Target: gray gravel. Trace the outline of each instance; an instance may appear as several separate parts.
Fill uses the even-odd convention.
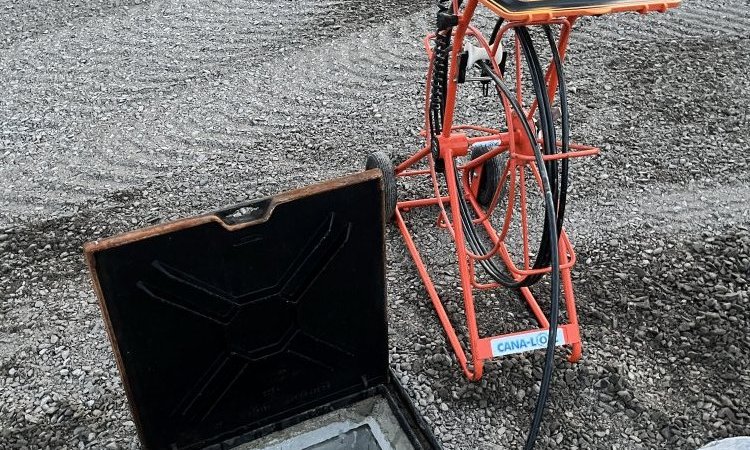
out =
[[[425,61],[418,41],[432,22],[431,2],[295,1],[123,1],[0,1],[0,252],[0,448],[138,448],[137,439],[79,250],[82,242],[360,169],[369,150],[383,149],[399,160],[418,146]],[[713,2],[698,0],[665,15],[603,17],[580,21],[567,64],[576,141],[603,145],[603,156],[573,163],[573,187],[568,226],[580,258],[575,275],[584,342],[584,358],[577,366],[559,361],[539,448],[696,448],[715,438],[750,434],[750,347],[744,327],[750,319],[750,178],[747,137],[750,83],[748,75],[750,8],[744,0]],[[481,383],[465,382],[445,344],[423,288],[395,228],[388,231],[392,365],[446,448],[517,448],[525,435],[541,369],[540,354],[515,356],[491,363]],[[523,311],[508,295],[479,297],[482,331],[507,331]],[[418,235],[444,291],[457,285],[445,232]],[[413,214],[413,224],[433,225],[434,215]],[[448,310],[460,321],[457,298],[447,296]]]

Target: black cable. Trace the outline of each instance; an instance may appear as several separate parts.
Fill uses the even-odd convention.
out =
[[[551,29],[550,25],[544,25],[543,28],[550,47],[556,72],[558,83],[558,92],[561,114],[562,147],[561,150],[564,154],[569,152],[570,139],[569,118],[569,112],[567,99],[566,82],[559,53]],[[567,158],[563,158],[561,162],[560,189],[557,213],[558,225],[558,235],[561,231],[564,217],[569,179],[568,175],[569,169],[569,163]]]
[[[496,22],[490,37],[489,41],[489,45],[492,46],[494,43],[501,27],[504,22],[504,18],[503,17],[499,17]]]
[[[534,411],[531,425],[525,446],[527,450],[532,449],[537,438],[548,394],[554,363],[554,350],[556,343],[560,295],[558,240],[558,227],[561,223],[555,215],[565,197],[554,198],[553,185],[547,170],[557,170],[556,165],[546,164],[526,120],[521,121],[532,144],[545,195],[545,225],[543,245],[549,260],[551,268],[551,280],[549,330],[541,388]],[[525,28],[517,29],[522,49],[527,59],[536,94],[544,145],[545,154],[551,154],[556,149],[554,123],[551,116],[551,109],[540,64],[528,32]],[[498,89],[508,98],[515,113],[523,118],[523,110],[502,80],[494,73],[486,62],[482,62],[484,69],[489,72]],[[467,241],[470,246],[475,245],[482,247],[475,234],[468,208],[461,195],[462,224],[468,225]],[[561,103],[565,102],[563,141],[568,141],[567,103],[565,98]],[[555,47],[552,51],[555,58],[558,75],[561,75],[559,56]],[[560,180],[567,188],[567,174],[564,170]],[[548,259],[538,257],[538,261]],[[539,253],[540,257],[545,256],[545,253]],[[565,151],[567,147],[564,143]]]
[[[458,178],[458,173],[456,170],[456,180],[459,190],[462,224],[466,234],[466,241],[472,251],[477,254],[486,254],[487,250],[476,231],[472,220],[470,208],[463,197],[462,186]],[[510,288],[516,288],[532,285],[540,279],[542,275],[527,276],[517,280],[506,274],[494,260],[490,259],[479,260],[480,264],[493,279],[504,286]],[[495,84],[500,93],[508,99],[514,112],[521,117],[525,117],[523,109],[504,83],[494,72],[487,62],[481,61],[478,65],[485,71]],[[541,246],[534,268],[546,267],[549,263],[547,244]],[[526,120],[520,120],[522,125],[535,153],[540,151],[532,130]],[[545,226],[544,235],[548,241],[549,229]],[[543,160],[537,162],[539,166],[544,166]],[[553,208],[557,209],[556,203]]]
[[[544,85],[539,77],[531,77],[535,84],[535,90],[540,111],[540,119],[544,137],[544,154],[550,154],[555,151],[554,124],[552,123],[548,97]],[[532,285],[540,280],[542,275],[527,276],[517,280],[504,273],[502,269],[491,259],[478,260],[487,273],[497,282],[508,288],[515,288]],[[495,73],[486,61],[481,61],[477,64],[494,82],[502,95],[508,99],[514,112],[520,117],[525,118],[525,113],[515,97]],[[462,223],[467,233],[467,243],[474,253],[481,254],[486,254],[487,250],[475,231],[468,205],[462,205]],[[535,269],[546,267],[550,265],[550,225],[545,218],[545,224],[540,245],[534,265]],[[534,134],[526,120],[521,120],[525,133],[535,152],[539,151]],[[553,197],[555,210],[559,209],[558,196],[558,188],[553,178],[550,182],[551,190]],[[539,73],[540,69],[534,52],[534,59],[527,58],[531,72],[535,74]],[[548,174],[557,170],[556,164],[551,167],[545,162],[537,161],[538,166],[546,166]]]
[[[543,81],[541,66],[532,47],[533,55],[525,50],[530,71],[536,75],[532,77],[536,94],[544,146],[544,154],[554,154],[556,150],[555,128],[549,100],[546,89],[546,85]],[[479,261],[486,272],[496,281],[506,287],[513,288],[532,285],[541,279],[542,275],[527,276],[517,280],[504,273],[501,268],[492,258]],[[564,211],[565,195],[559,196],[559,191],[567,191],[567,162],[564,164],[559,187],[557,175],[557,161],[553,160],[544,162],[549,178],[556,211]],[[545,219],[542,237],[533,268],[538,269],[550,266],[550,228],[556,228],[558,236],[562,228],[562,218],[558,217],[556,226],[552,225]],[[462,204],[462,223],[467,231],[467,243],[474,253],[481,254],[486,254],[486,248],[477,234],[472,222],[470,208]],[[491,67],[484,60],[477,64],[484,75],[490,76],[497,85],[500,80],[493,72]],[[509,94],[506,89],[505,95],[510,101],[515,113],[520,117],[525,117],[521,107],[515,102],[515,97]],[[536,147],[536,139],[525,120],[522,120],[529,141]],[[564,140],[567,144],[567,101],[562,105],[565,111],[564,118]],[[556,68],[561,76],[561,69],[559,63]],[[524,33],[529,34],[524,28]]]
[[[533,449],[541,424],[554,366],[554,353],[556,342],[558,323],[560,292],[560,269],[558,247],[558,238],[556,212],[556,202],[552,197],[552,193],[548,186],[551,180],[547,180],[547,185],[544,190],[548,205],[553,205],[551,209],[547,207],[546,222],[549,226],[549,251],[551,271],[550,276],[550,306],[548,339],[543,372],[539,395],[536,403],[528,436],[524,448],[528,450]],[[538,104],[543,135],[547,127],[545,139],[554,139],[554,124],[551,120],[550,106],[543,74],[531,39],[525,27],[520,27],[518,31],[521,45],[526,57],[534,67],[530,70],[537,94]],[[555,147],[557,143],[553,140],[545,143],[547,148]],[[538,165],[541,158],[539,154],[536,159]],[[542,117],[547,116],[546,125]],[[556,170],[556,165],[549,165]],[[545,180],[542,176],[543,185]]]
[[[528,65],[537,101],[537,105],[539,112],[539,120],[542,133],[544,154],[549,155],[556,153],[555,134],[555,128],[545,82],[542,73],[542,69],[528,31],[525,27],[521,27],[516,30]],[[550,222],[545,219],[541,240],[538,252],[538,256],[533,268],[538,269],[548,266],[551,260],[548,256],[550,252],[551,228],[557,228],[557,221]],[[558,204],[557,161],[551,160],[544,163],[551,186],[551,194],[557,211]],[[536,281],[542,276],[538,275]]]
[[[539,432],[554,367],[554,355],[558,325],[560,289],[559,233],[562,226],[568,181],[568,162],[563,158],[559,190],[557,184],[558,168],[556,160],[545,161],[542,153],[549,155],[556,153],[555,126],[540,63],[527,29],[519,26],[516,31],[529,68],[536,96],[543,141],[543,152],[539,148],[521,106],[502,81],[487,63],[482,61],[480,65],[502,94],[506,96],[515,112],[519,117],[532,147],[542,183],[545,207],[545,221],[539,251],[533,268],[550,266],[550,309],[548,338],[540,390],[535,407],[529,432],[524,449],[532,450]],[[444,101],[447,84],[447,74],[448,56],[451,50],[450,43],[451,29],[438,31],[433,60],[433,84],[430,99],[430,137],[434,155],[437,145],[437,134],[441,131],[445,105]],[[560,58],[549,27],[545,26],[545,33],[550,45],[558,77],[562,118],[562,151],[567,153],[569,146],[569,131],[567,101]],[[485,254],[486,250],[473,225],[472,214],[465,200],[454,159],[454,172],[458,193],[461,220],[466,232],[467,245],[476,253]],[[500,283],[509,287],[527,286],[537,281],[542,276],[529,276],[519,280],[514,280],[502,271],[491,258],[479,261],[487,272]],[[499,29],[501,22],[497,21],[495,29]],[[498,32],[493,31],[493,40]]]

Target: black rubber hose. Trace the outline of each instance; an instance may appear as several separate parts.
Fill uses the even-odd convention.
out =
[[[550,276],[550,306],[548,339],[543,372],[539,395],[536,403],[528,436],[525,445],[525,450],[533,449],[540,427],[549,391],[554,364],[554,353],[556,342],[558,323],[560,292],[560,266],[559,261],[556,210],[554,206],[547,209],[546,219],[549,226],[549,251],[551,271]],[[547,112],[547,138],[554,137],[554,124],[551,120],[550,107],[543,76],[533,44],[526,28],[522,27],[518,30],[522,49],[527,57],[534,65],[536,70],[530,70],[537,91],[537,99],[540,93],[545,105],[539,102],[540,112],[540,122],[543,112]],[[548,186],[550,182],[548,179],[544,190],[547,204],[557,205],[552,197],[552,193]],[[545,147],[556,146],[554,139]],[[538,165],[541,158],[539,154],[536,159]],[[542,91],[538,91],[540,83]],[[543,105],[546,111],[541,110]],[[543,185],[545,180],[542,176]]]
[[[542,70],[534,49],[527,44],[523,47],[532,77],[539,110],[540,126],[543,136],[544,154],[552,154],[556,151],[554,122],[552,116],[551,107],[543,79]],[[496,281],[505,286],[511,288],[532,285],[541,279],[542,275],[527,276],[520,280],[516,280],[506,274],[494,261],[488,259],[479,261],[487,273]],[[545,220],[542,237],[533,268],[537,269],[549,266],[550,262],[549,254],[550,248],[550,228],[556,228],[558,236],[562,226],[562,221],[559,217],[554,226]],[[470,220],[470,210],[468,206],[462,206],[464,228],[467,229],[467,242],[474,252],[482,254],[486,253],[486,249],[477,235]],[[557,160],[545,162],[556,210],[564,210],[564,206],[560,204],[559,192],[563,186],[558,187],[557,170]],[[505,96],[510,100],[515,113],[521,117],[525,117],[521,107],[515,101],[515,97],[509,94],[506,89]],[[490,76],[496,84],[500,81],[486,62],[482,61],[479,66],[485,74]],[[536,146],[536,140],[524,119],[523,123],[528,140]],[[561,177],[561,181],[567,190],[567,166]],[[531,43],[527,30],[518,28],[517,32],[526,34],[525,42]]]
[[[556,153],[555,134],[555,129],[548,95],[540,63],[528,31],[525,27],[520,27],[515,30],[519,37],[522,49],[529,66],[532,82],[536,96],[541,132],[542,130],[544,154],[549,155]],[[551,260],[548,256],[550,252],[550,241],[552,237],[550,229],[557,229],[557,221],[549,222],[545,219],[538,255],[533,268],[538,269],[549,266]],[[558,206],[557,162],[553,160],[544,162],[551,187],[551,191],[556,211]],[[542,275],[537,275],[533,280],[538,281]]]
[[[556,342],[560,295],[560,284],[557,223],[556,212],[558,205],[556,200],[553,196],[551,183],[547,172],[548,168],[536,143],[532,140],[536,163],[539,168],[545,196],[545,226],[543,242],[547,242],[546,250],[551,268],[551,280],[549,329],[547,346],[541,386],[539,396],[536,403],[529,432],[525,446],[527,450],[533,449],[539,430],[548,395],[552,372],[554,368],[554,351]],[[540,121],[545,144],[545,153],[549,153],[555,150],[554,131],[554,124],[551,118],[549,99],[546,93],[546,86],[538,59],[528,32],[525,28],[518,29],[521,46],[529,63],[532,81],[534,85],[540,114]],[[514,110],[523,117],[523,112],[520,106],[499,77],[490,71],[491,77],[497,86],[510,101]],[[531,130],[524,119],[522,122],[527,133],[531,136]],[[545,254],[539,253],[539,259],[544,259]]]
[[[463,227],[466,231],[466,237],[467,243],[473,252],[479,254],[484,254],[488,251],[475,231],[472,220],[470,207],[466,203],[463,197],[462,186],[458,180],[458,171],[456,171],[456,181],[459,188],[462,223]],[[542,276],[529,276],[516,280],[508,275],[491,259],[479,260],[482,266],[493,279],[504,286],[510,288],[529,286],[538,281]],[[501,79],[494,72],[487,62],[482,61],[478,64],[488,75],[495,84],[500,93],[508,99],[514,112],[521,117],[525,117],[524,112],[520,104]],[[535,153],[541,153],[532,130],[526,120],[522,120],[521,123]],[[540,247],[540,252],[535,267],[549,264],[549,253],[541,253],[546,247]],[[545,166],[543,160],[537,160],[538,166]],[[545,236],[549,235],[549,228],[545,227]],[[557,209],[556,203],[552,208]],[[545,104],[542,100],[542,109]]]
[[[523,127],[531,142],[542,183],[545,201],[545,223],[542,240],[535,267],[551,266],[550,279],[550,311],[548,341],[540,391],[535,407],[531,425],[525,445],[526,450],[533,449],[539,430],[549,390],[554,363],[554,353],[557,335],[560,294],[560,266],[558,248],[558,230],[561,225],[557,217],[557,210],[565,207],[558,202],[565,199],[565,193],[560,199],[556,185],[557,177],[557,161],[545,161],[526,120],[522,120]],[[555,136],[555,128],[543,75],[533,43],[525,27],[516,28],[529,68],[536,95],[544,146],[544,154],[554,154],[556,149]],[[463,196],[462,186],[458,177],[458,170],[454,170],[456,183],[459,191],[459,200],[462,223],[467,231],[467,242],[474,252],[487,253],[473,226],[469,208]],[[515,111],[520,117],[525,118],[522,108],[501,80],[486,63],[482,62],[487,73],[510,102]],[[490,266],[488,272],[498,272],[499,278],[506,282],[509,277],[502,273],[492,260],[482,260],[483,265]],[[568,132],[567,115],[567,104],[565,104],[563,124],[563,148],[567,151]],[[560,60],[555,46],[552,50],[558,77],[562,81]],[[525,285],[537,276],[506,284],[510,287]],[[567,167],[564,167],[561,183],[567,188]],[[549,41],[554,44],[550,31],[545,29]],[[560,84],[560,90],[564,93],[564,84]],[[434,130],[434,121],[430,126]]]
[[[569,152],[570,140],[569,113],[567,98],[566,82],[560,56],[551,29],[550,25],[544,25],[543,28],[549,44],[551,51],[558,81],[558,92],[561,114],[562,147],[561,150],[564,154]],[[561,162],[561,166],[559,198],[557,213],[558,227],[558,234],[561,233],[563,224],[567,197],[567,191],[569,183],[569,163],[567,158],[563,158]]]
[[[543,135],[544,149],[544,154],[553,154],[556,149],[554,124],[552,118],[551,109],[538,58],[532,44],[527,30],[525,28],[516,30],[527,37],[521,40],[526,43],[523,47],[532,77],[540,114],[540,123]],[[480,264],[493,279],[508,288],[514,288],[531,285],[539,281],[543,275],[526,276],[520,280],[516,280],[508,275],[491,259],[480,260]],[[542,238],[534,265],[535,269],[546,267],[550,265],[550,229],[555,228],[560,229],[563,223],[559,221],[549,223],[545,218],[544,228],[542,232]],[[477,235],[472,223],[470,210],[468,206],[462,204],[462,222],[467,232],[467,242],[474,253],[484,254],[488,251]],[[483,61],[478,65],[494,82],[503,95],[509,100],[514,111],[519,117],[525,117],[523,109],[501,80],[487,63]],[[558,201],[557,170],[557,161],[543,162],[538,164],[546,167],[550,182],[551,190],[556,211],[560,206]],[[522,124],[529,140],[533,147],[538,150],[536,139],[526,120],[521,120]]]
[[[545,155],[555,150],[553,126],[548,98],[536,55],[532,47],[529,51],[527,57],[529,61],[540,111],[540,116],[545,138]],[[483,267],[493,279],[507,287],[514,288],[531,285],[540,279],[542,275],[534,276],[527,276],[520,280],[516,280],[505,274],[494,261],[488,259],[479,261]],[[467,243],[474,252],[482,254],[487,252],[486,248],[476,233],[472,223],[470,210],[464,199],[461,196],[462,223],[467,231]],[[535,263],[535,268],[544,267],[550,264],[550,240],[558,241],[556,234],[551,240],[550,231],[558,227],[549,226],[557,221],[549,222],[545,217],[545,227],[538,257]],[[484,69],[500,91],[509,101],[515,113],[521,117],[525,117],[523,110],[514,96],[486,62],[480,62],[480,68]],[[522,119],[521,123],[536,153],[539,149],[530,127],[526,121]],[[558,206],[556,199],[557,187],[550,182],[550,189],[553,196],[553,209],[557,210]],[[547,164],[542,160],[537,160],[537,165],[547,168]],[[526,32],[527,39],[524,47],[528,49],[530,39]],[[461,189],[461,183],[457,184]],[[559,255],[555,254],[555,259]]]
[[[459,190],[459,196],[461,211],[462,224],[465,231],[467,243],[473,252],[477,254],[486,254],[488,251],[479,237],[476,232],[472,219],[471,211],[463,196],[462,186],[458,179],[458,170],[455,171],[456,180]],[[479,261],[482,266],[493,279],[507,288],[517,288],[530,285],[533,280],[528,276],[521,279],[517,280],[508,275],[491,259],[485,259]],[[494,72],[487,62],[482,61],[479,66],[487,71],[488,75],[502,94],[508,98],[515,113],[523,115],[523,109],[502,80]],[[534,139],[533,133],[527,121],[523,120],[521,123],[527,136],[532,144],[535,153],[540,153],[538,145]]]

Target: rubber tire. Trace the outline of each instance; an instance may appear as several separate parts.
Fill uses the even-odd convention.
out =
[[[389,157],[383,151],[377,151],[368,155],[366,161],[366,170],[375,169],[380,169],[382,173],[384,204],[385,221],[391,221],[395,212],[397,201],[397,190],[395,172],[394,167]]]
[[[482,172],[476,197],[479,204],[487,208],[491,203],[499,183],[502,172],[501,160],[497,157],[486,160],[482,167]],[[471,158],[473,160],[479,158],[491,150],[487,147],[477,147],[472,149]]]

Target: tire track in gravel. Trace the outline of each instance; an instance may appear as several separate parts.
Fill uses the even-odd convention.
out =
[[[684,186],[695,182],[710,188],[720,185],[747,181],[749,173],[739,169],[750,163],[741,129],[748,127],[750,100],[745,94],[750,85],[744,66],[750,59],[746,37],[730,39],[712,37],[697,41],[673,42],[660,46],[652,42],[641,44],[642,52],[624,56],[594,52],[589,49],[576,49],[571,54],[578,64],[596,69],[591,73],[571,73],[570,79],[577,92],[571,95],[575,134],[585,136],[604,146],[602,155],[595,160],[575,162],[574,177],[600,179],[628,190],[649,191],[648,183],[658,180]],[[601,67],[609,76],[603,80],[596,72]]]
[[[416,44],[429,23],[424,21],[406,26],[380,25],[380,36],[371,42],[348,38],[319,64],[340,67],[339,73],[321,71],[321,66],[294,65],[288,82],[279,84],[279,67],[267,59],[280,49],[275,44],[288,36],[290,45],[315,45],[362,26],[356,20],[376,21],[386,16],[385,3],[368,18],[356,17],[367,3],[333,3],[303,2],[295,14],[281,14],[276,3],[229,1],[212,8],[203,1],[156,2],[117,15],[84,23],[84,31],[63,30],[55,36],[10,47],[2,60],[4,84],[11,87],[12,102],[0,103],[0,122],[3,126],[3,147],[7,148],[0,174],[4,180],[1,197],[8,223],[12,215],[57,212],[95,197],[102,191],[126,190],[143,185],[163,171],[184,170],[197,152],[245,148],[270,140],[280,123],[236,129],[231,140],[222,140],[215,129],[204,129],[216,111],[207,111],[204,105],[234,89],[236,103],[247,102],[255,120],[291,112],[279,99],[290,100],[288,96],[270,96],[259,101],[256,97],[270,90],[277,95],[304,85],[297,95],[301,99],[330,93],[332,89],[347,100],[361,101],[353,109],[365,104],[371,91],[384,88],[374,80],[379,76],[403,87],[424,77],[424,57]],[[714,10],[692,1],[667,15],[652,14],[645,18],[626,14],[583,22],[573,37],[585,45],[623,39],[649,42],[669,31],[678,36],[713,36],[712,29],[695,20],[700,13],[715,17],[737,10],[736,17],[723,28],[739,35],[750,13],[734,4]],[[317,56],[293,46],[280,54],[281,62]],[[337,10],[354,10],[355,24],[337,21]],[[370,124],[374,115],[350,112],[349,122],[360,117]],[[400,132],[382,124],[372,126],[387,135]],[[187,127],[180,125],[186,115],[200,116]],[[296,123],[315,123],[315,110]],[[409,43],[390,54],[394,39]],[[192,135],[205,135],[184,148]],[[316,129],[337,133],[335,125]],[[410,3],[409,8],[418,9],[423,5]],[[622,33],[632,28],[637,34]]]
[[[61,34],[58,41],[70,37],[81,46],[70,50],[51,47],[41,59],[54,62],[47,70],[31,62],[16,80],[15,93],[32,98],[48,95],[49,90],[73,64],[81,73],[72,80],[79,90],[53,92],[67,108],[45,115],[44,120],[18,127],[30,151],[24,156],[9,155],[5,179],[11,182],[3,191],[9,213],[19,213],[33,205],[45,212],[80,202],[95,195],[103,187],[108,190],[125,189],[143,183],[182,158],[175,158],[175,143],[184,144],[184,138],[165,140],[161,135],[174,129],[173,118],[164,119],[163,108],[176,104],[175,118],[186,108],[203,116],[202,103],[191,102],[195,97],[182,91],[209,92],[208,99],[222,86],[242,88],[242,77],[232,76],[246,68],[232,66],[232,59],[237,57],[249,67],[277,49],[272,44],[253,52],[252,41],[272,43],[278,27],[292,28],[288,36],[295,36],[297,31],[325,22],[336,6],[344,7],[342,3],[305,5],[309,10],[300,11],[301,21],[290,26],[294,19],[274,13],[275,5],[264,4],[267,9],[257,11],[245,3],[230,1],[212,9],[199,2],[153,3],[133,13],[124,13],[115,19],[95,20],[93,36],[83,33],[87,42]],[[373,85],[360,75],[382,62],[383,51],[390,62],[404,60],[404,53],[389,55],[390,41],[386,39],[362,49],[362,64],[349,68],[343,67],[338,79],[348,81],[335,87],[355,100],[359,92]],[[49,131],[66,129],[65,117],[71,114],[84,116],[78,134],[65,136]],[[40,152],[47,168],[56,167],[58,173],[50,177],[41,170],[32,169]],[[398,79],[402,81],[421,79],[423,70],[400,71]],[[222,143],[208,140],[195,143],[226,148],[236,147],[242,143],[237,140]],[[412,39],[427,26],[399,29],[399,35]],[[143,139],[143,129],[151,126],[154,137]],[[11,116],[5,133],[13,135],[14,125]],[[230,38],[226,42],[216,43],[217,32]],[[304,77],[286,84],[310,83]],[[113,65],[115,60],[124,61],[122,71]],[[72,155],[81,158],[68,169]],[[86,159],[86,170],[75,164]],[[245,30],[249,23],[255,28],[251,34]],[[94,92],[94,102],[83,94]],[[260,70],[268,70],[274,64],[265,64]],[[248,92],[244,98],[253,98],[256,92]],[[258,72],[247,72],[250,81]],[[127,160],[137,160],[139,165],[128,164]],[[235,137],[247,136],[247,129]],[[407,54],[414,57],[411,44]],[[136,136],[125,136],[134,129]],[[272,77],[267,82],[276,87]],[[257,116],[269,115],[261,110]],[[604,25],[593,29],[606,30]]]
[[[584,32],[574,33],[571,39],[574,45],[578,42],[585,44],[600,45],[604,42],[626,41],[630,42],[639,41],[697,39],[709,37],[733,38],[745,36],[750,25],[750,10],[742,0],[730,0],[721,4],[698,1],[686,1],[679,7],[664,14],[649,14],[647,18],[635,13],[581,19],[578,28]]]
[[[426,62],[416,35],[428,27],[429,14],[424,11],[321,46],[295,52],[274,62],[254,67],[240,67],[226,73],[220,79],[185,85],[177,95],[181,101],[169,101],[155,111],[144,110],[138,119],[145,124],[164,122],[163,126],[139,128],[137,123],[123,125],[102,138],[105,143],[120,145],[115,149],[102,149],[111,158],[118,158],[120,174],[112,178],[90,178],[84,173],[74,171],[68,186],[56,175],[41,180],[42,192],[31,196],[30,204],[47,205],[53,195],[78,205],[100,194],[100,188],[129,190],[157,175],[157,190],[181,190],[181,197],[197,199],[187,205],[161,204],[162,208],[187,213],[225,203],[233,191],[265,193],[358,169],[368,148],[383,148],[395,156],[402,156],[418,142],[416,124],[421,122],[422,82]],[[605,152],[605,156],[582,167],[602,173],[602,168],[616,168],[621,161],[616,154]],[[342,125],[369,124],[345,130],[350,145],[341,146]],[[607,124],[597,122],[595,113],[586,129],[607,129]],[[235,175],[220,177],[221,184],[210,184],[225,167]],[[584,186],[574,195],[583,196],[594,194],[595,187]],[[672,48],[658,49],[647,61],[661,60],[660,52],[671,53]],[[191,173],[206,163],[216,170],[196,175]],[[613,77],[627,84],[637,71],[629,75],[617,74]],[[410,110],[405,114],[403,94],[409,95]],[[575,79],[586,67],[574,67],[571,71]],[[287,74],[286,83],[275,82],[280,72]],[[155,153],[168,152],[168,158],[156,158]],[[601,140],[618,143],[614,135]],[[271,178],[276,178],[266,186],[258,186]],[[675,167],[668,165],[663,172],[669,173]],[[591,53],[596,58],[608,52]],[[337,100],[332,100],[331,92],[337,92]],[[18,201],[10,207],[24,207]],[[627,61],[619,63],[631,70]],[[650,142],[649,135],[639,141]],[[379,98],[374,98],[373,92],[380,92]]]
[[[126,7],[132,7],[146,4],[150,0],[91,0],[84,2],[61,2],[57,0],[37,0],[33,1],[19,0],[2,0],[0,4],[0,22],[4,28],[0,37],[0,49],[4,49],[24,40],[32,39],[42,34],[54,33],[58,29],[71,26],[80,21],[116,13]]]
[[[412,30],[427,28],[427,14],[420,13],[407,20],[397,21],[318,49],[302,52],[280,62],[274,67],[289,74],[286,83],[272,83],[272,75],[236,89],[232,83],[211,93],[219,99],[204,96],[199,101],[203,106],[198,117],[188,116],[185,124],[172,130],[171,138],[176,139],[202,127],[211,133],[200,132],[200,146],[218,150],[212,157],[221,158],[222,152],[233,153],[246,167],[247,179],[264,179],[312,170],[314,177],[334,176],[360,167],[362,158],[369,148],[383,148],[397,158],[406,155],[420,140],[415,136],[421,119],[422,97],[423,79],[426,62]],[[600,91],[610,82],[616,86],[607,88],[615,97],[605,95],[601,104],[622,112],[624,121],[615,125],[601,122],[600,109],[576,106],[576,113],[581,112],[584,134],[593,135],[605,130],[606,136],[598,136],[595,143],[612,143],[616,149],[645,155],[650,171],[663,181],[684,182],[700,174],[697,167],[680,163],[680,152],[701,150],[693,146],[687,150],[676,145],[684,136],[710,144],[711,138],[684,124],[685,116],[694,113],[684,99],[701,99],[700,85],[718,82],[709,66],[698,68],[702,83],[686,84],[687,80],[696,80],[695,73],[705,55],[694,61],[690,57],[700,51],[700,46],[691,42],[677,47],[657,45],[658,39],[643,44],[646,51],[636,62],[621,60],[608,51],[576,51],[576,58],[589,60],[570,68],[570,79],[592,91]],[[669,98],[674,94],[651,89],[649,80],[665,71],[666,61],[676,64],[669,70],[693,76],[676,80],[688,89],[681,98]],[[583,162],[584,175],[603,176],[623,164],[621,151],[607,151],[597,162]],[[654,107],[645,113],[627,116],[628,111],[636,111],[641,101],[639,95],[617,97],[618,93],[643,91],[671,107],[677,100],[683,104],[675,108]],[[730,85],[740,74],[727,78],[717,98],[704,98],[721,104],[726,99],[741,99],[742,84]],[[620,170],[611,183],[631,183],[635,174]],[[612,74],[604,85],[597,72],[587,70],[591,63]],[[726,171],[735,164],[728,160],[711,166],[710,172]],[[730,124],[722,114],[709,119],[695,118],[710,123]],[[725,51],[718,62],[721,67],[731,66],[726,59],[733,54]],[[638,128],[638,123],[647,119],[658,126]],[[737,45],[737,40],[719,43],[726,50]],[[596,186],[584,187],[580,195],[594,194]],[[742,127],[742,116],[731,118],[732,126]],[[728,151],[741,144],[733,137],[728,143]],[[312,66],[303,71],[299,61],[312,61]],[[260,117],[287,118],[286,122],[280,119],[259,121]],[[336,134],[346,136],[351,145],[345,144]],[[641,178],[640,183],[654,183],[655,179]],[[637,132],[622,131],[635,124]],[[574,97],[583,98],[592,95],[588,91]],[[400,43],[393,47],[392,32]],[[330,99],[330,91],[338,92],[336,99]],[[246,105],[243,100],[250,97],[254,100]],[[672,141],[663,138],[668,135],[676,138]]]
[[[0,52],[0,84],[7,88],[7,93],[0,101],[0,149],[2,186],[0,190],[6,223],[15,215],[24,215],[38,208],[44,213],[64,211],[67,204],[78,204],[103,189],[109,192],[141,185],[169,167],[178,151],[158,136],[175,125],[180,116],[166,118],[159,112],[170,103],[184,103],[183,107],[195,107],[183,93],[187,91],[209,91],[226,82],[225,75],[240,70],[251,80],[254,69],[267,63],[269,59],[296,51],[299,46],[314,46],[384,19],[390,14],[398,15],[425,7],[428,2],[305,1],[296,3],[234,0],[219,3],[186,0],[152,3],[137,9],[83,22],[74,27],[62,29],[53,34],[21,41]],[[156,137],[145,141],[140,130],[149,129]],[[240,85],[247,81],[236,77],[232,79]],[[126,135],[135,130],[133,139]]]

